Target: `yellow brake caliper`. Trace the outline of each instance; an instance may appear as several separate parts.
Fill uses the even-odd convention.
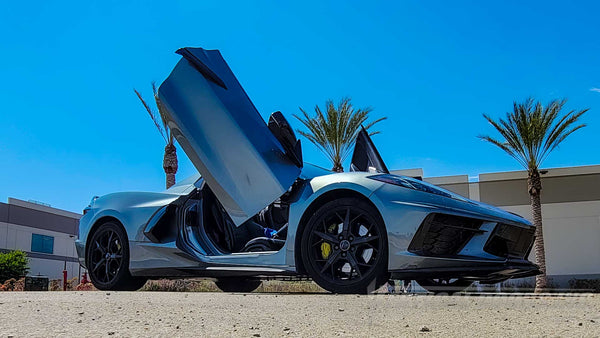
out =
[[[322,258],[325,259],[326,259],[330,256],[331,252],[331,245],[327,242],[324,241],[321,245],[320,247],[321,249]],[[334,233],[334,232],[338,225],[336,224],[332,224],[327,228],[327,232],[330,233]]]
[[[321,248],[321,252],[323,259],[327,259],[329,256],[331,252],[331,246],[329,243],[325,242],[323,242],[320,247]]]

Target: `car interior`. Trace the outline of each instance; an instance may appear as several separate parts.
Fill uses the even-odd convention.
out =
[[[278,251],[284,246],[287,233],[287,227],[289,212],[289,201],[293,187],[285,194],[250,219],[239,226],[235,225],[210,188],[206,183],[201,188],[190,195],[183,208],[183,241],[195,251],[205,254],[221,254],[245,252]],[[271,114],[268,123],[268,128],[281,144],[288,159],[299,167],[303,165],[301,143],[296,137],[293,130],[281,112],[277,111]]]
[[[219,252],[224,253],[268,251],[278,251],[285,243],[289,206],[290,205],[279,200],[273,203],[239,226],[235,225],[208,186],[201,188],[202,200],[203,220],[197,225]]]

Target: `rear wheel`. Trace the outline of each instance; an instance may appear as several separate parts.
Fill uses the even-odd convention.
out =
[[[113,290],[132,291],[137,290],[144,285],[147,279],[138,277],[131,276],[129,269],[129,250],[126,233],[121,226],[114,222],[108,222],[99,226],[92,235],[86,249],[86,257],[88,270],[90,278],[94,286],[101,290]]]
[[[437,278],[429,279],[417,280],[417,283],[426,290],[435,294],[442,293],[446,293],[451,294],[463,291],[471,286],[472,282],[467,280],[461,279]]]
[[[367,202],[357,198],[344,198],[326,203],[318,209],[308,222],[303,232],[301,240],[301,255],[304,266],[311,278],[321,287],[331,292],[338,293],[368,293],[374,291],[383,285],[387,280],[387,239],[385,226],[377,210]]]
[[[261,285],[262,281],[260,280],[243,278],[231,277],[227,277],[223,278],[219,278],[215,283],[220,290],[224,292],[241,292],[248,293],[253,291],[257,289]]]

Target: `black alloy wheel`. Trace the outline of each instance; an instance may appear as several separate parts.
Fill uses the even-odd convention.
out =
[[[121,226],[113,222],[108,222],[99,226],[93,234],[87,246],[86,250],[87,266],[90,278],[95,287],[101,290],[126,290],[130,291],[140,289],[148,279],[130,276],[129,268],[129,250],[127,241],[127,237]]]
[[[253,279],[236,277],[223,277],[216,280],[215,283],[220,290],[224,292],[236,292],[249,293],[257,289],[262,283],[262,281],[257,279]]]
[[[426,290],[435,294],[444,293],[451,294],[463,291],[472,285],[473,281],[470,281],[458,278],[434,278],[430,279],[415,280],[417,283]]]
[[[301,240],[301,255],[304,266],[311,278],[321,287],[331,292],[338,293],[368,293],[377,289],[387,281],[387,238],[385,225],[378,212],[372,205],[358,198],[343,198],[326,203],[318,209],[308,222],[303,232]]]

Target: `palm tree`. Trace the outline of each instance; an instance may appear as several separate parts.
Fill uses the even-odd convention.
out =
[[[480,138],[497,146],[518,161],[528,172],[527,182],[532,212],[533,222],[536,228],[535,235],[535,251],[536,261],[542,273],[536,277],[535,292],[542,292],[547,286],[546,266],[541,209],[541,193],[542,187],[539,168],[550,153],[554,150],[571,134],[577,130],[583,128],[586,124],[577,124],[580,117],[589,109],[573,110],[561,115],[561,111],[567,100],[554,100],[545,106],[530,98],[521,103],[513,102],[513,111],[507,114],[506,119],[493,120],[489,115],[483,114],[484,118],[498,131],[504,140],[498,139],[483,135]]]
[[[302,117],[295,114],[294,116],[308,128],[309,132],[298,130],[298,132],[319,148],[328,158],[332,162],[333,166],[332,170],[338,172],[343,172],[343,168],[342,164],[351,151],[351,147],[359,131],[362,124],[365,123],[372,108],[355,109],[352,104],[350,98],[343,98],[336,107],[332,100],[327,100],[325,104],[325,113],[320,109],[318,105],[314,108],[316,116],[312,117],[303,109],[299,108],[303,115]],[[365,127],[367,130],[375,124],[387,118],[383,117],[369,123]],[[370,133],[370,136],[379,133],[379,131]]]
[[[168,189],[176,183],[175,175],[178,169],[178,163],[176,149],[173,135],[166,121],[165,108],[158,95],[156,85],[153,81],[152,86],[154,98],[158,111],[158,117],[154,110],[149,106],[138,91],[134,89],[134,91],[151,118],[166,144],[164,149],[163,164],[163,168],[166,175],[166,188]]]

